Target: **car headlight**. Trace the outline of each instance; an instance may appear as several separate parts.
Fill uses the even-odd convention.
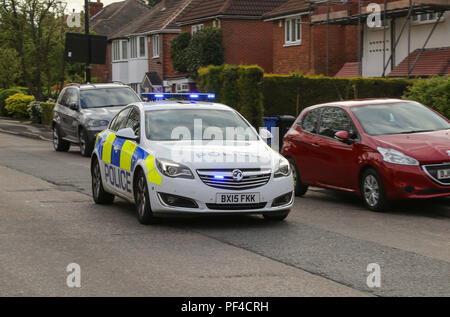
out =
[[[161,173],[168,177],[175,178],[182,178],[193,179],[194,177],[190,169],[186,166],[169,160],[163,159],[156,159],[156,165]]]
[[[276,178],[281,177],[285,177],[290,175],[291,171],[290,165],[288,161],[284,159],[280,159],[274,174],[275,179]]]
[[[393,149],[387,148],[378,147],[377,149],[383,157],[383,161],[395,164],[404,165],[418,166],[419,162],[415,159],[406,155],[403,153],[399,151]]]
[[[110,123],[109,122],[108,120],[98,120],[92,119],[87,121],[87,126],[90,127],[101,127],[106,126]]]

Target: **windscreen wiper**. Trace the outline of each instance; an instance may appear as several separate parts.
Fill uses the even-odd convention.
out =
[[[408,134],[419,133],[428,132],[432,132],[436,130],[413,130],[411,131],[403,132],[400,134]]]

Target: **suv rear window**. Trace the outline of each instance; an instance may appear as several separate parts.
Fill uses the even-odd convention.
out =
[[[99,108],[108,107],[125,106],[131,103],[140,101],[137,96],[131,88],[122,87],[118,88],[103,88],[83,90],[80,91],[80,100],[82,109],[91,108]]]

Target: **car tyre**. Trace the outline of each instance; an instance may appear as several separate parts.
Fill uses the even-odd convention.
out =
[[[93,162],[91,170],[92,182],[92,190],[93,198],[96,204],[112,204],[114,200],[115,196],[106,192],[103,186],[100,168],[100,163],[99,165],[98,159],[95,158]]]
[[[54,124],[53,127],[53,145],[55,150],[59,152],[67,152],[70,148],[71,143],[67,141],[62,139],[59,126],[56,124]]]
[[[298,169],[294,160],[290,158],[288,160],[291,166],[292,173],[293,175],[293,179],[295,192],[295,196],[300,197],[304,196],[308,190],[309,186],[302,183],[300,175]]]
[[[288,216],[290,212],[290,209],[289,211],[285,211],[278,213],[269,213],[263,214],[263,218],[267,221],[278,222],[284,221]]]
[[[361,196],[366,207],[371,210],[377,212],[384,212],[388,208],[389,204],[384,188],[382,181],[376,170],[372,168],[368,168],[370,169],[365,170],[361,177],[360,186]]]
[[[139,223],[146,225],[154,224],[158,222],[158,219],[154,217],[151,209],[148,188],[146,178],[144,172],[141,170],[139,170],[136,176],[135,187],[134,185],[135,200],[137,216]]]
[[[82,156],[86,157],[90,157],[93,151],[93,142],[92,142],[89,140],[88,135],[85,129],[81,128],[79,134],[79,138],[80,152]]]

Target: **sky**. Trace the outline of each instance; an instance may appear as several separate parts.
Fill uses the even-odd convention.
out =
[[[75,9],[75,12],[79,12],[83,10],[85,0],[63,0],[61,1],[67,3],[67,8],[69,12],[72,12],[73,9]],[[124,0],[101,0],[101,1],[104,5],[105,6],[110,4],[114,2],[119,2]],[[89,0],[92,2],[96,2],[98,0]]]

